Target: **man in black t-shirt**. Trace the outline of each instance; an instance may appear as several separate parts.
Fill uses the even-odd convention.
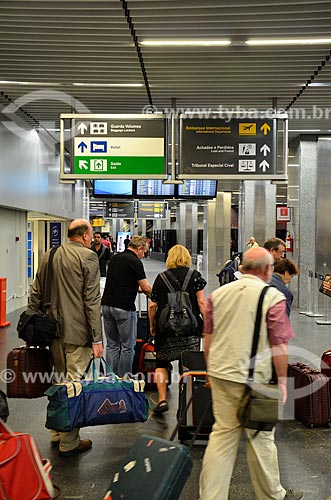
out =
[[[107,264],[111,258],[110,249],[103,244],[102,241],[102,237],[101,232],[94,232],[94,241],[91,246],[91,249],[96,252],[99,260],[100,273],[100,277],[106,277],[107,271]]]
[[[141,261],[148,246],[148,241],[146,237],[140,236],[134,236],[130,241],[127,249],[122,252],[115,255],[110,261],[108,268],[106,283],[102,299],[102,308],[104,323],[105,333],[107,341],[106,356],[107,361],[118,376],[122,377],[127,373],[131,373],[134,354],[134,350],[137,333],[137,317],[135,305],[135,300],[139,290],[149,296],[151,292],[151,286],[146,277],[144,268]]]

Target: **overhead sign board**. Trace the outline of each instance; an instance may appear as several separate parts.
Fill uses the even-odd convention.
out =
[[[232,177],[237,179],[272,178],[276,177],[276,145],[277,123],[276,118],[250,118],[246,119],[236,118],[213,118],[205,119],[180,116],[180,178],[228,178]]]
[[[106,115],[72,114],[60,114],[61,130],[61,179],[76,179],[139,178],[166,179],[166,119],[164,114],[142,115]],[[64,126],[71,128],[71,163],[69,173],[64,167]]]
[[[111,218],[115,218],[134,219],[134,201],[122,202],[118,202],[114,201],[112,202],[108,202],[107,205],[107,217]]]
[[[167,204],[166,202],[150,202],[138,201],[138,219],[142,218],[149,219],[162,219],[166,218],[166,214]]]

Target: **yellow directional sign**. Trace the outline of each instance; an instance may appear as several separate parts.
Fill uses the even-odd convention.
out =
[[[94,218],[91,223],[92,227],[100,227],[104,226],[104,219],[102,218]]]
[[[248,122],[250,123],[239,123],[239,135],[251,136],[255,136],[256,134],[256,123]]]
[[[268,123],[264,123],[260,128],[261,131],[263,131],[263,134],[265,135],[269,134],[268,133],[271,129],[271,128]]]

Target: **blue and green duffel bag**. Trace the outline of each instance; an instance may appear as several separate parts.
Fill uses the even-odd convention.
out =
[[[147,420],[149,404],[144,392],[144,380],[122,380],[118,378],[103,358],[100,361],[99,372],[96,367],[96,361],[92,359],[81,380],[53,385],[44,392],[49,401],[47,411],[46,427],[60,432],[68,432],[76,428],[89,426],[137,422],[143,422]],[[93,378],[86,378],[92,370]]]

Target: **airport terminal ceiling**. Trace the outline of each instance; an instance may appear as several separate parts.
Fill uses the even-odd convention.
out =
[[[45,129],[58,141],[59,113],[143,113],[172,110],[173,98],[179,111],[198,111],[204,118],[211,111],[231,112],[264,111],[276,106],[289,114],[289,138],[301,133],[330,133],[331,89],[330,49],[331,45],[331,1],[285,0],[273,1],[251,0],[181,0],[97,0],[93,1],[43,0],[3,0],[0,4],[0,117],[4,122],[11,118],[21,126]]]

